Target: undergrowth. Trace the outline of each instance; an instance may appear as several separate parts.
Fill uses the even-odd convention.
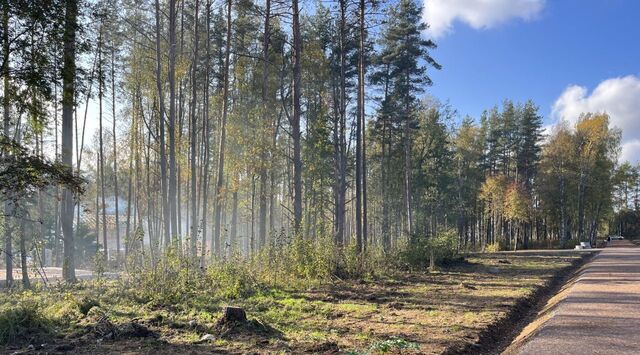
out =
[[[72,285],[34,285],[34,291],[11,290],[0,295],[0,344],[32,343],[60,331],[83,327],[95,310],[105,314],[115,323],[136,317],[161,319],[168,324],[173,324],[181,319],[193,319],[210,323],[225,304],[236,303],[249,307],[271,309],[279,302],[285,314],[270,314],[276,318],[295,311],[295,307],[287,303],[293,300],[284,298],[282,291],[287,293],[306,290],[339,280],[352,279],[373,279],[408,267],[419,268],[428,264],[429,258],[435,257],[439,260],[455,253],[455,244],[451,243],[449,233],[438,237],[417,239],[410,243],[401,244],[387,252],[372,246],[359,255],[351,244],[339,250],[334,248],[332,238],[289,238],[283,235],[277,236],[261,251],[248,258],[230,249],[222,259],[204,264],[201,259],[188,257],[179,248],[171,247],[154,255],[140,251],[129,255],[125,271],[117,280],[107,280],[100,271],[96,279]],[[320,307],[317,312],[327,311]]]
[[[51,320],[44,315],[38,303],[31,300],[28,297],[22,296],[14,302],[3,304],[0,309],[0,344],[4,344],[13,343],[19,341],[29,341],[43,338],[51,333],[53,327]]]
[[[432,237],[417,236],[387,252],[377,247],[371,247],[359,255],[352,244],[337,250],[331,237],[322,237],[313,239],[301,238],[290,238],[284,235],[278,235],[272,239],[271,243],[253,256],[247,257],[230,249],[223,258],[204,264],[200,258],[191,258],[182,254],[178,248],[170,247],[157,256],[139,255],[132,256],[126,272],[120,280],[124,289],[130,289],[139,301],[161,304],[175,304],[194,298],[203,293],[222,299],[239,299],[272,289],[301,290],[337,280],[375,278],[397,270],[420,269],[432,263],[439,263],[454,256],[456,252],[456,231],[447,231]]]

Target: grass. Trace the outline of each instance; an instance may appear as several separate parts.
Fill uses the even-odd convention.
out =
[[[36,342],[48,344],[43,351],[71,350],[82,353],[156,352],[166,354],[179,352],[208,353],[213,351],[233,353],[256,352],[330,352],[337,349],[354,354],[373,354],[391,352],[433,354],[460,349],[479,340],[482,333],[503,320],[519,301],[530,297],[553,277],[579,260],[580,256],[574,253],[548,253],[541,254],[479,254],[468,258],[467,262],[441,269],[437,272],[404,272],[359,282],[338,281],[306,289],[261,289],[234,299],[196,289],[190,290],[187,297],[181,297],[179,292],[171,295],[172,303],[160,302],[152,297],[147,297],[132,285],[127,287],[120,281],[84,282],[72,287],[62,287],[32,292],[0,293],[0,343],[11,349],[23,348]],[[228,336],[218,336],[215,324],[226,304],[243,307],[257,326]],[[107,322],[116,326],[132,322],[145,325],[156,337],[116,337],[109,339],[96,335],[97,324]],[[200,343],[200,338],[207,333],[217,334],[215,341]]]

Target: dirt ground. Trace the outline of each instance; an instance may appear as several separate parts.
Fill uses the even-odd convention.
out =
[[[149,308],[145,305],[123,307],[116,304],[100,304],[110,316],[98,318],[88,316],[44,341],[25,343],[5,348],[4,353],[29,353],[134,354],[287,353],[339,353],[362,354],[388,353],[417,354],[493,353],[505,345],[505,339],[514,338],[524,319],[534,312],[538,304],[556,291],[565,279],[582,264],[589,254],[573,252],[533,253],[474,254],[466,260],[434,272],[399,273],[386,278],[360,282],[336,282],[328,286],[301,292],[285,291],[233,301],[233,305],[244,307],[250,322],[221,329],[215,322],[223,305],[205,316],[195,311],[186,312],[173,307]]]

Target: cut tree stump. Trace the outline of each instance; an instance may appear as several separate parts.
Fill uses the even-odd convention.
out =
[[[246,313],[243,308],[237,307],[225,307],[223,315],[218,321],[218,325],[222,325],[230,323],[243,323],[247,321]]]

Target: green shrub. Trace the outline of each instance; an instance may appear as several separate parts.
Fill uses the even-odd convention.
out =
[[[501,251],[505,249],[503,245],[499,242],[495,242],[491,244],[488,244],[485,248],[485,252],[487,252],[492,253]]]
[[[261,287],[256,279],[251,267],[251,263],[244,261],[240,255],[236,255],[229,260],[215,263],[207,268],[207,275],[208,283],[216,292],[219,297],[230,299],[235,299],[243,297],[249,297]]]
[[[313,238],[293,237],[283,232],[272,236],[270,243],[252,256],[244,256],[236,251],[230,251],[230,256],[210,262],[203,270],[198,260],[183,255],[180,250],[171,247],[154,257],[138,254],[135,261],[127,265],[128,274],[119,281],[124,283],[120,289],[126,290],[128,297],[133,297],[136,302],[149,303],[155,305],[167,305],[180,304],[186,301],[193,303],[201,302],[203,294],[209,299],[232,299],[245,298],[271,288],[302,289],[317,286],[334,278],[361,278],[395,269],[399,262],[399,252],[395,250],[391,252],[384,252],[381,247],[369,246],[364,254],[357,253],[353,242],[341,249],[335,248],[333,236],[321,236]],[[448,234],[430,239],[428,246],[432,245],[440,250],[436,253],[437,258],[443,258],[455,252]]]
[[[169,247],[158,256],[153,258],[146,256],[138,267],[129,269],[128,278],[123,278],[124,285],[123,289],[130,289],[138,301],[169,305],[182,302],[203,286],[204,282],[198,261],[184,256],[174,247]]]
[[[443,260],[453,258],[457,253],[457,246],[458,240],[457,234],[454,229],[450,229],[433,236],[415,235],[411,237],[409,242],[404,245],[400,253],[400,257],[403,262],[410,267],[424,268],[432,264],[440,264]]]
[[[537,240],[533,239],[528,241],[528,249],[548,249],[559,248],[559,242],[555,240],[549,239],[545,239]]]
[[[83,315],[87,315],[91,309],[100,305],[99,301],[91,297],[82,297],[77,300],[77,302],[79,310]]]
[[[457,232],[453,229],[449,229],[442,232],[429,239],[429,246],[432,251],[435,258],[436,265],[437,264],[446,259],[450,259],[454,257],[457,253],[458,236]]]
[[[39,303],[28,300],[29,296],[22,298],[14,303],[9,303],[5,304],[0,307],[0,344],[4,345],[19,342],[29,342],[42,339],[47,335],[52,333],[53,326],[52,321],[43,316],[42,307]]]
[[[73,301],[69,300],[70,301],[63,301],[55,302],[44,308],[44,313],[51,318],[63,323],[70,323],[75,321],[81,318],[83,314],[80,310],[77,303]]]
[[[580,244],[580,241],[577,239],[576,239],[573,238],[566,241],[564,247],[566,249],[574,249],[575,247],[576,246]]]
[[[336,269],[336,252],[332,238],[323,236],[315,238],[292,237],[283,233],[273,235],[270,243],[260,252],[251,258],[251,267],[257,281],[262,284],[273,286],[286,286],[287,288],[306,287],[316,283],[328,280]]]

